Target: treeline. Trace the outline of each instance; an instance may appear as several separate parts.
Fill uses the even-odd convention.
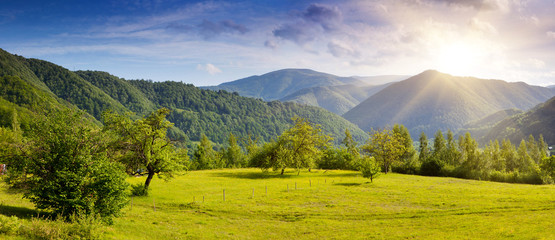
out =
[[[194,151],[191,161],[191,169],[207,169],[237,167],[259,167],[265,170],[270,169],[283,171],[287,168],[299,169],[303,168],[338,169],[362,171],[374,165],[378,165],[381,172],[387,173],[391,171],[399,173],[451,177],[514,183],[547,184],[555,183],[555,156],[549,156],[548,147],[541,135],[537,141],[532,135],[526,140],[522,140],[517,147],[508,140],[492,141],[483,148],[479,148],[476,140],[468,133],[455,139],[454,134],[450,131],[445,135],[439,130],[431,143],[423,132],[415,149],[413,141],[407,128],[402,125],[396,125],[390,129],[372,130],[369,139],[361,146],[353,139],[349,131],[345,130],[345,137],[341,142],[341,146],[330,145],[331,137],[321,133],[318,126],[310,123],[303,119],[296,119],[294,126],[285,131],[281,135],[267,143],[261,144],[250,138],[245,139],[241,148],[234,135],[230,134],[228,146],[215,150],[205,135]],[[375,172],[372,176],[379,174]]]

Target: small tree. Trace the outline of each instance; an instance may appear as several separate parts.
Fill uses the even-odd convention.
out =
[[[170,113],[170,109],[161,108],[148,116],[137,120],[132,120],[127,116],[108,112],[104,114],[105,131],[116,133],[116,138],[112,145],[116,153],[115,154],[119,161],[125,165],[129,174],[141,174],[146,170],[147,176],[144,186],[146,195],[152,178],[155,174],[166,179],[171,178],[175,172],[185,169],[185,163],[188,159],[187,154],[178,154],[167,136],[167,131],[173,124],[166,120],[166,116]]]
[[[378,163],[377,163],[373,157],[364,156],[361,160],[359,166],[358,170],[362,172],[363,177],[368,178],[373,182],[373,178],[376,178],[380,173],[381,168]]]
[[[74,214],[97,214],[105,219],[110,220],[112,216],[117,215],[126,202],[126,196],[125,191],[127,187],[125,180],[126,176],[121,164],[109,160],[106,151],[107,145],[101,132],[91,127],[83,121],[82,113],[75,113],[68,111],[51,113],[47,118],[38,118],[33,121],[28,132],[29,144],[20,148],[21,152],[9,162],[10,170],[10,184],[24,187],[24,197],[34,203],[37,208],[51,210],[56,214],[67,216]]]

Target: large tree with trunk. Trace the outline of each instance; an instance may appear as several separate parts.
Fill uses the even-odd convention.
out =
[[[146,194],[153,176],[156,174],[160,177],[172,177],[173,173],[184,169],[187,155],[178,153],[168,137],[167,136],[167,131],[173,124],[166,120],[166,116],[171,112],[166,108],[161,108],[147,116],[133,121],[128,115],[122,115],[109,112],[104,114],[105,131],[116,133],[112,144],[114,156],[125,165],[128,173],[134,175],[147,174],[144,186]]]

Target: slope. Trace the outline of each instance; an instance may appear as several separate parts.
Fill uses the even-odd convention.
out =
[[[485,135],[491,130],[491,128],[501,121],[507,118],[520,114],[524,113],[524,111],[517,109],[505,109],[507,110],[502,110],[494,113],[476,121],[472,121],[464,125],[459,131],[456,135],[462,135],[469,132],[473,138],[478,140],[479,143],[483,143],[488,142],[484,140]]]
[[[248,137],[250,135],[262,141],[267,141],[279,135],[290,126],[292,116],[297,116],[309,119],[313,123],[321,125],[323,132],[330,135],[338,142],[342,140],[345,129],[349,129],[357,141],[362,142],[366,140],[368,136],[360,128],[337,115],[320,108],[276,101],[270,102],[240,96],[236,93],[231,93],[224,91],[215,91],[198,88],[192,85],[175,82],[154,82],[142,80],[134,80],[128,82],[144,93],[147,98],[158,106],[162,106],[172,109],[169,119],[175,126],[184,131],[191,140],[196,141],[200,139],[201,134],[205,134],[213,141],[224,144],[230,132],[236,135],[239,139]]]
[[[479,119],[500,110],[514,108],[525,110],[553,96],[553,91],[547,88],[528,85],[522,82],[514,83],[509,83],[499,80],[487,80],[469,77],[457,77],[430,70],[403,81],[391,85],[367,99],[360,104],[343,115],[347,119],[356,124],[364,130],[368,130],[372,128],[379,128],[398,123],[404,124],[409,130],[412,135],[419,135],[422,131],[431,136],[438,130],[445,131],[449,129],[456,131],[467,122]]]
[[[555,142],[555,96],[544,103],[540,104],[528,112],[510,117],[498,123],[486,134],[485,139],[486,142],[490,140],[499,139],[497,140],[508,139],[514,143],[518,144],[521,140],[526,138],[530,135],[533,135],[537,140],[540,134],[543,135],[544,139],[549,145],[553,145]]]
[[[312,87],[323,86],[329,86],[363,83],[355,78],[347,77],[340,77],[307,69],[284,69],[257,76],[253,76],[221,84],[217,86],[209,87],[204,87],[213,90],[225,90],[231,92],[237,92],[242,96],[260,98],[267,101],[278,100],[299,90]]]
[[[354,84],[335,86],[326,86],[314,87],[302,89],[279,100],[282,101],[289,101],[323,108],[339,115],[343,114],[357,105],[370,96],[380,91],[392,83],[386,84],[376,86],[372,85],[354,85]]]

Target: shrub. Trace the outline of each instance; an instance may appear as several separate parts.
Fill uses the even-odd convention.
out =
[[[145,188],[144,184],[139,183],[131,186],[131,195],[134,196],[148,196],[148,190],[149,189]]]
[[[13,216],[9,217],[2,215],[0,215],[0,234],[16,234],[21,226],[21,222],[20,221],[17,217]]]
[[[420,170],[420,174],[426,176],[440,176],[441,168],[442,170],[443,165],[440,161],[435,158],[430,158],[422,164]]]

